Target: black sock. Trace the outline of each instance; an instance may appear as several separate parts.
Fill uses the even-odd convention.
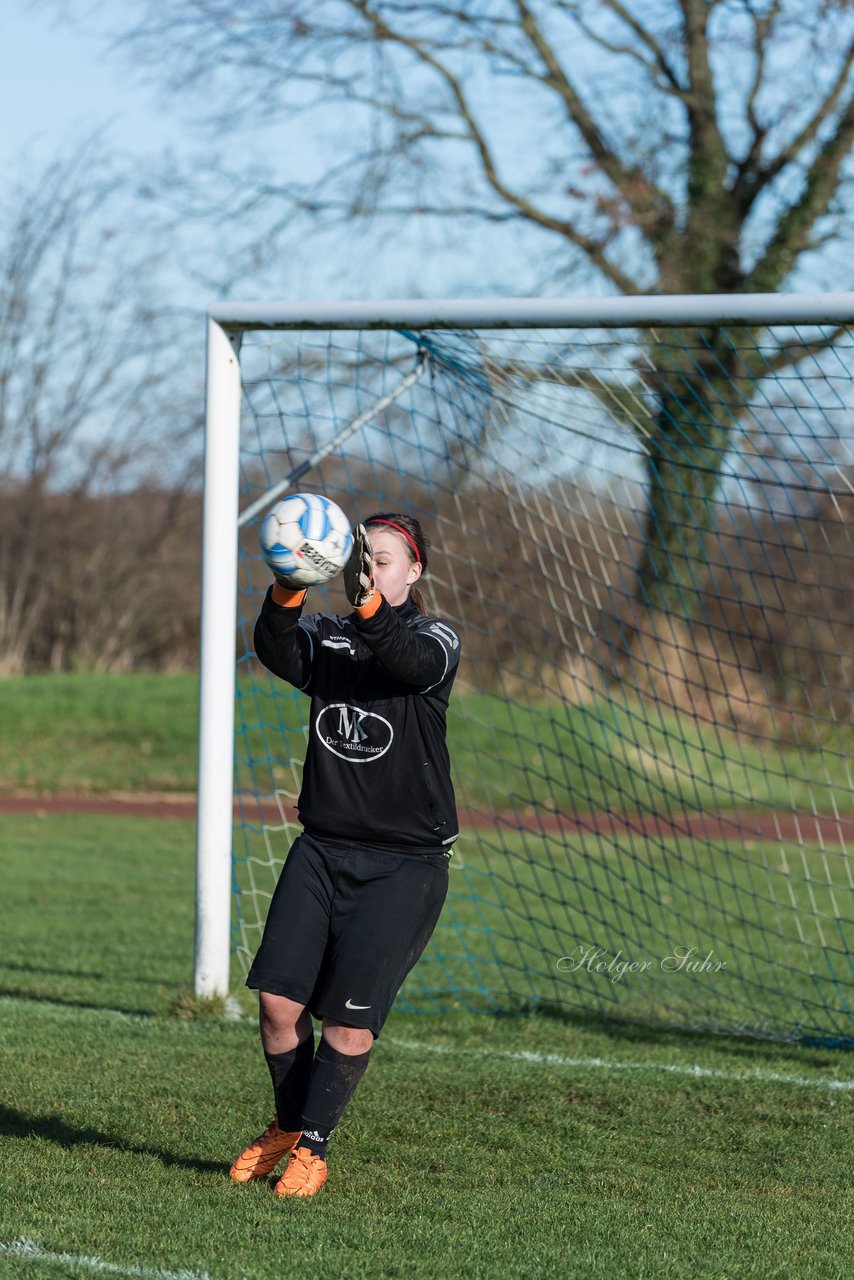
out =
[[[358,1055],[346,1055],[332,1048],[325,1039],[321,1038],[315,1057],[302,1116],[303,1138],[298,1145],[307,1147],[316,1155],[325,1158],[327,1142],[336,1127],[368,1065],[370,1050]]]
[[[277,1123],[281,1129],[292,1132],[302,1129],[302,1112],[310,1081],[314,1056],[314,1031],[289,1052],[278,1054],[265,1054],[273,1085]]]

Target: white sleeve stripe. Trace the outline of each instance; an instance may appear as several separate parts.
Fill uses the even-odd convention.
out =
[[[449,626],[441,622],[433,621],[430,625],[430,631],[442,639],[454,649],[459,646],[459,639]]]
[[[444,679],[448,672],[450,657],[447,649],[444,643],[435,636],[427,637],[436,639],[441,648],[445,658],[445,665],[442,673],[438,680],[426,688],[421,690],[420,693],[423,694],[438,686]]]

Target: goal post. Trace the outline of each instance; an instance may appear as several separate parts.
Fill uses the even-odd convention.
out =
[[[851,1045],[854,799],[848,762],[853,741],[854,618],[839,585],[851,568],[854,479],[854,293],[727,296],[216,304],[209,309],[203,555],[195,986],[199,996],[225,995],[257,945],[279,868],[293,836],[305,735],[305,700],[255,664],[250,637],[267,579],[257,548],[257,524],[272,502],[293,487],[328,493],[356,520],[378,508],[414,509],[435,543],[427,584],[431,605],[462,629],[464,660],[448,719],[462,821],[445,915],[401,1002],[412,1009],[555,1009],[564,1013]],[[335,582],[310,592],[307,611],[346,610]]]
[[[196,921],[194,987],[197,996],[209,997],[228,994],[230,969],[231,866],[234,754],[235,638],[237,619],[237,564],[241,382],[237,343],[213,318],[208,323],[203,503],[196,884]]]

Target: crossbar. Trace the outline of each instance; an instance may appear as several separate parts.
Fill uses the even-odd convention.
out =
[[[227,330],[256,328],[306,330],[325,329],[499,329],[520,327],[563,328],[705,325],[834,324],[854,321],[854,292],[824,293],[701,295],[491,299],[397,299],[378,301],[323,301],[288,303],[218,301],[209,305],[208,316]]]

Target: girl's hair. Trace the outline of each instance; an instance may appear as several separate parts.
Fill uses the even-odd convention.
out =
[[[427,572],[430,542],[417,519],[407,514],[392,512],[376,512],[364,520],[365,527],[390,527],[400,538],[412,563],[420,562],[423,574]],[[417,586],[413,585],[410,589],[410,597],[421,614],[427,614],[425,599]]]

